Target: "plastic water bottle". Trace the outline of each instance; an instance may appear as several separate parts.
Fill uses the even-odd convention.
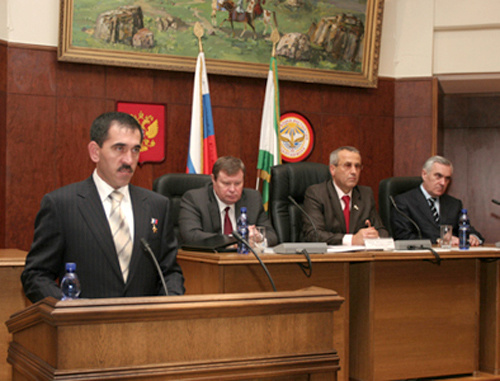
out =
[[[240,211],[240,215],[237,221],[237,226],[238,232],[241,236],[242,238],[248,242],[248,232],[247,209],[246,207],[241,207]],[[240,254],[248,254],[249,250],[246,244],[239,242],[238,245],[237,252]]]
[[[78,277],[76,273],[76,264],[71,262],[66,263],[66,273],[63,278],[61,282],[61,288],[63,295],[62,300],[66,300],[77,299],[79,296],[81,291],[80,284]]]
[[[459,249],[462,250],[468,250],[469,248],[469,242],[470,224],[467,212],[467,209],[462,209],[459,219],[458,236],[459,234]]]

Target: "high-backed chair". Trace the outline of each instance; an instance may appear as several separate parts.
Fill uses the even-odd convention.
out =
[[[422,177],[392,177],[382,180],[379,184],[379,213],[384,225],[393,237],[393,229],[391,223],[391,212],[392,204],[388,196],[394,197],[420,185],[422,181]]]
[[[300,162],[298,163],[291,163],[274,166],[271,170],[271,176],[269,202],[269,212],[271,220],[278,237],[279,242],[301,242],[302,218],[302,214],[299,209],[287,197],[291,196],[299,205],[303,205],[305,191],[311,185],[323,182],[331,178],[329,166],[325,164],[308,162]]]
[[[157,192],[169,198],[171,202],[171,216],[173,219],[174,229],[176,236],[180,242],[178,219],[181,199],[184,193],[189,190],[203,187],[207,183],[211,182],[211,175],[178,173],[168,173],[156,179],[153,184],[153,191]]]

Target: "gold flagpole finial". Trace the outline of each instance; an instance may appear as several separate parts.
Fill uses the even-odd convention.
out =
[[[201,40],[201,36],[202,37],[204,33],[204,29],[203,28],[199,22],[196,22],[194,26],[194,33],[197,38],[198,38],[199,46],[199,51],[202,52],[203,52],[203,48]]]
[[[272,55],[272,57],[275,57],[276,53],[276,46],[280,39],[280,35],[277,29],[273,27],[273,30],[271,34],[270,38],[273,44]]]

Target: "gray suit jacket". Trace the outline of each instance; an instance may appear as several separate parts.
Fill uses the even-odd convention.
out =
[[[421,231],[422,238],[431,240],[435,244],[440,236],[440,224],[448,224],[453,226],[453,235],[458,237],[458,221],[461,210],[463,206],[460,200],[446,194],[439,197],[440,209],[440,220],[439,224],[434,221],[430,208],[426,199],[420,188],[420,186],[395,197],[395,201],[400,210],[407,216],[411,218],[419,227]],[[417,230],[411,222],[392,208],[391,211],[391,218],[394,235],[394,238],[399,240],[406,239],[416,239],[420,238]],[[471,226],[471,234],[475,235],[484,243],[484,237]]]
[[[202,188],[190,190],[183,195],[180,206],[179,221],[179,230],[183,242],[196,242],[211,237],[223,234],[221,224],[219,207],[213,191],[213,186],[211,183]],[[258,191],[248,188],[244,188],[240,199],[235,205],[236,220],[239,216],[241,207],[247,207],[248,225],[265,226],[269,246],[275,246],[278,241],[277,236],[267,214],[263,208],[261,195]]]
[[[26,260],[26,265],[21,277],[26,295],[33,303],[50,295],[60,299],[62,295],[57,282],[65,275],[65,262],[76,262],[76,271],[81,283],[81,298],[115,297],[157,295],[164,294],[159,276],[153,261],[141,246],[140,239],[144,238],[150,245],[159,263],[166,281],[169,295],[178,295],[184,293],[182,270],[176,262],[177,244],[173,229],[172,222],[168,217],[170,203],[167,198],[151,191],[130,185],[129,188],[134,215],[134,243],[130,266],[128,281],[124,283],[108,221],[94,182],[92,176],[84,181],[63,187],[44,196],[41,203],[41,208],[36,217],[34,239]],[[156,219],[158,223],[153,223],[152,219]]]
[[[325,242],[330,245],[337,245],[342,244],[343,237],[346,233],[345,221],[341,205],[335,188],[331,179],[325,182],[310,186],[306,191],[304,199],[304,208],[311,218],[316,226],[318,233],[318,241]],[[388,237],[389,235],[383,224],[375,206],[375,202],[372,189],[365,186],[355,186],[352,192],[352,206],[350,214],[349,234],[356,234],[360,229],[365,227],[365,220],[370,220],[372,226],[377,229],[381,237]],[[316,232],[308,219],[304,215],[303,222],[303,233],[305,241],[317,241]]]

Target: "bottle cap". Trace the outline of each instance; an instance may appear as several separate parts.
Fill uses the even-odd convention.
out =
[[[75,272],[76,270],[76,264],[72,262],[68,262],[67,264],[66,262],[66,271],[69,272]]]
[[[242,212],[240,213],[247,213],[247,208],[245,207],[241,207],[240,211]]]
[[[461,212],[463,213],[467,213],[467,209],[464,208],[464,210],[463,208]]]

